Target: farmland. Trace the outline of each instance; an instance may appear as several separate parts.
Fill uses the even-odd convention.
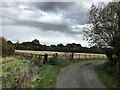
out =
[[[35,62],[33,60],[36,60],[37,62],[37,58],[35,58],[35,57],[30,60],[22,58],[16,58],[16,56],[12,57],[8,57],[2,58],[2,64],[0,66],[2,66],[2,72],[0,72],[1,73],[2,73],[0,77],[2,77],[2,87],[5,88],[13,88],[17,87],[22,88],[27,88],[31,87],[32,88],[37,87],[41,88],[46,87],[55,87],[55,83],[57,75],[59,74],[60,68],[62,68],[70,64],[80,61],[80,59],[83,60],[90,58],[91,55],[91,59],[95,58],[95,56],[97,60],[98,59],[98,55],[101,59],[106,58],[104,54],[96,54],[80,53],[74,53],[74,60],[70,61],[69,60],[69,59],[65,57],[70,56],[71,53],[60,52],[42,51],[32,51],[20,50],[16,50],[15,53],[24,53],[36,55],[43,55],[47,53],[48,55],[54,55],[56,52],[59,55],[57,64],[53,64],[49,63],[49,61],[53,58],[55,57],[51,56],[51,58],[48,57],[48,63],[44,64],[38,61],[36,65]]]
[[[74,53],[74,59],[106,59],[107,58],[105,54],[101,54],[87,53]],[[60,52],[46,51],[37,51],[23,50],[15,50],[15,52],[20,53],[25,53],[38,54],[45,55],[43,54],[48,54],[48,56],[52,56],[53,54],[58,53],[59,56],[72,54],[69,52]]]

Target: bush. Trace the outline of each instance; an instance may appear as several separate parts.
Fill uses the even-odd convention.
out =
[[[1,54],[3,57],[8,56],[10,56],[14,54],[15,50],[15,48],[13,44],[8,42],[7,41],[4,37],[0,37],[0,46],[2,50]]]
[[[50,64],[53,65],[58,65],[58,60],[54,58],[50,58],[49,61]]]

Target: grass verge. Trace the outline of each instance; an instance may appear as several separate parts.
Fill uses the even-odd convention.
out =
[[[35,78],[37,76],[35,72],[36,70],[37,72],[37,66],[33,65],[35,66],[30,67],[29,63],[31,62],[27,60],[20,60],[16,58],[12,57],[6,57],[8,58],[3,58],[3,61],[7,61],[1,64],[0,63],[0,67],[2,67],[0,73],[0,81],[1,79],[0,83],[3,89],[4,88],[12,88],[16,87],[19,88],[23,88],[32,87],[33,82],[34,84],[33,78]]]
[[[60,69],[65,67],[69,65],[74,63],[79,62],[79,60],[75,60],[71,61],[67,60],[63,60],[59,61],[57,65],[54,65],[46,64],[41,67],[39,67],[38,73],[38,77],[36,81],[35,88],[55,88],[56,80],[57,77],[60,71]]]
[[[38,68],[36,69],[33,67],[31,67],[31,69],[33,72],[32,76],[28,79],[26,78],[25,81],[26,84],[22,86],[22,85],[21,83],[21,87],[25,87],[28,86],[26,87],[37,88],[55,88],[56,83],[56,79],[61,69],[71,64],[72,64],[82,61],[89,61],[87,60],[74,60],[70,61],[66,59],[62,59],[64,60],[59,60],[55,63],[54,64],[56,65],[54,65],[50,63],[37,65],[36,67]],[[17,72],[18,73],[22,70],[23,70],[29,66],[29,61],[27,60],[19,60],[15,58],[8,58],[6,59],[5,57],[4,64],[3,62],[1,66],[0,64],[1,67],[2,65],[2,72],[0,72],[1,73],[2,73],[0,77],[4,78],[5,79],[1,81],[5,81],[5,85],[7,85],[7,87],[11,87],[11,82],[12,84],[11,79],[12,81],[14,77],[17,77]],[[22,77],[20,78],[25,78],[27,75],[28,75],[29,78],[29,75],[24,73],[26,72],[26,71],[22,73],[21,73],[20,77],[18,77],[19,78]],[[23,76],[25,75],[25,77]]]
[[[117,80],[115,77],[115,76],[111,71],[115,72],[112,70],[112,66],[110,66],[105,63],[96,67],[96,72],[98,76],[98,77],[101,81],[108,89],[112,90],[114,88],[118,88],[117,83],[118,85]]]

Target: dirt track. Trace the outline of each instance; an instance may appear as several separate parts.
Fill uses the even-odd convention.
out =
[[[105,88],[105,87],[100,81],[97,76],[95,71],[95,67],[99,64],[101,64],[105,61],[100,61],[94,60],[96,61],[82,61],[78,63],[74,64],[62,69],[59,76],[57,78],[56,84],[56,88]]]

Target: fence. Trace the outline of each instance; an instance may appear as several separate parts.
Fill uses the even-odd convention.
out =
[[[82,54],[78,53],[71,53],[57,54],[59,53],[51,54],[46,54],[42,55],[44,54],[39,54],[25,53],[16,52],[15,55],[15,57],[19,59],[23,59],[30,60],[36,62],[40,62],[44,64],[47,62],[49,62],[47,61],[51,58],[55,60],[59,59],[57,60],[65,59],[69,60],[72,61],[70,60],[81,59],[106,59],[106,56],[103,54],[90,54],[80,53]]]

